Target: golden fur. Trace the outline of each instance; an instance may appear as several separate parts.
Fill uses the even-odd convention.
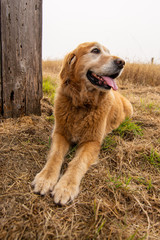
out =
[[[118,92],[113,90],[115,87],[107,86],[113,82],[108,78],[102,76],[118,76],[122,71],[124,64],[123,60],[114,56],[111,56],[108,50],[98,43],[93,42],[91,43],[84,43],[80,45],[72,52],[65,57],[60,75],[60,83],[55,100],[55,124],[52,136],[52,142],[51,149],[48,156],[48,160],[45,166],[40,173],[37,174],[33,182],[34,188],[34,192],[44,195],[49,191],[52,191],[55,203],[64,204],[76,197],[79,191],[80,182],[90,165],[95,163],[98,157],[100,147],[105,136],[114,129],[118,127],[123,120],[127,117],[131,117],[133,111],[130,102]],[[68,168],[64,175],[59,179],[61,167],[65,156],[68,151],[70,146],[73,143],[78,143],[78,148],[76,154],[73,160],[69,163]],[[91,75],[87,78],[87,73]]]

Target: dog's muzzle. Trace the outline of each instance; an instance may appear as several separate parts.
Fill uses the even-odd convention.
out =
[[[90,82],[94,85],[104,89],[108,90],[112,88],[113,90],[117,90],[118,88],[117,84],[116,83],[115,78],[117,78],[120,74],[125,64],[125,61],[119,58],[115,58],[113,61],[113,70],[109,74],[105,74],[99,75],[94,72],[90,70],[87,71],[87,77]]]

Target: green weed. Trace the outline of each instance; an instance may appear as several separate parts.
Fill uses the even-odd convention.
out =
[[[156,106],[153,105],[155,104],[151,102],[147,104],[146,106],[147,107],[145,108],[152,109]]]
[[[109,151],[107,150],[113,150],[117,145],[117,143],[115,139],[115,136],[109,135],[108,134],[105,138],[102,146],[101,149],[105,151],[105,150]]]
[[[52,116],[48,116],[46,117],[48,121],[54,123],[55,119],[54,115],[50,115]]]
[[[140,99],[141,105],[141,106],[144,110],[155,111],[160,111],[160,107],[157,103],[153,102],[146,103],[146,100],[144,99]]]
[[[134,231],[136,232],[132,234],[127,240],[134,240],[137,234],[137,231]]]
[[[48,142],[47,147],[50,149],[52,141],[52,139],[50,135],[49,138]]]
[[[114,176],[111,180],[111,181],[115,187],[115,188],[119,188],[123,186],[123,182],[119,179],[114,179]]]
[[[128,238],[126,239],[128,240],[132,240],[137,239],[138,240],[142,240],[146,239],[146,234],[141,238],[137,238],[138,229],[137,231],[136,229],[135,233],[134,233]]]
[[[106,220],[104,219],[102,219],[101,223],[97,230],[98,235],[99,234],[103,227],[106,222]]]
[[[55,95],[56,85],[53,79],[50,78],[52,77],[44,77],[43,80],[43,93],[47,95],[50,99],[51,103],[54,104],[54,99]]]
[[[147,180],[147,190],[151,190],[152,186],[153,187],[151,178]]]
[[[152,150],[147,154],[145,154],[147,153],[143,154],[143,156],[145,159],[146,160],[149,162],[150,162],[150,164],[156,167],[157,169],[157,167],[160,168],[160,154],[155,151],[154,149],[150,149]]]
[[[112,132],[116,135],[118,135],[125,139],[133,140],[135,136],[140,135],[138,136],[142,136],[143,135],[143,131],[142,128],[132,121],[131,119],[127,118],[117,129]]]
[[[139,177],[134,177],[134,179],[138,184],[142,184],[142,185],[146,186],[147,190],[151,190],[153,186],[152,183],[152,179],[151,178],[147,179],[149,178]]]
[[[72,147],[71,148],[68,153],[66,157],[68,158],[66,159],[73,158],[73,156],[74,156],[78,146],[76,145],[75,145]]]
[[[119,188],[128,189],[128,185],[129,185],[132,179],[132,177],[130,176],[126,177],[126,175],[123,179],[122,177],[109,176],[109,179],[105,181],[108,182],[110,187],[113,187],[117,189]]]
[[[125,177],[125,184],[127,187],[130,183],[132,179],[132,177],[130,175],[129,177]]]

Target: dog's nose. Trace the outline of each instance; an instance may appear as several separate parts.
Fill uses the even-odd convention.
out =
[[[125,63],[125,61],[123,59],[117,58],[114,60],[115,65],[119,67],[120,69],[124,67]]]

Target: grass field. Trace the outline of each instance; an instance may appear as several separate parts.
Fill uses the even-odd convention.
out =
[[[61,67],[61,61],[47,61],[43,63],[43,87],[44,97],[42,101],[42,117],[35,116],[23,117],[16,119],[0,119],[0,169],[1,173],[0,178],[1,185],[0,190],[0,239],[18,240],[23,239],[41,239],[45,240],[50,239],[78,239],[82,240],[91,239],[132,240],[152,239],[156,240],[160,239],[160,66],[152,64],[128,63],[119,81],[119,91],[130,100],[134,108],[134,114],[131,120],[127,119],[121,126],[106,137],[102,146],[99,158],[99,163],[91,167],[83,179],[81,184],[80,193],[76,199],[69,205],[61,207],[54,204],[53,200],[49,194],[43,197],[38,195],[33,194],[32,189],[30,185],[35,175],[44,165],[46,160],[46,156],[49,149],[51,140],[50,136],[54,122],[54,116],[52,115],[54,104],[54,97],[58,81],[58,74]],[[71,149],[65,160],[62,171],[64,172],[68,163],[73,157],[75,153],[75,149]]]

